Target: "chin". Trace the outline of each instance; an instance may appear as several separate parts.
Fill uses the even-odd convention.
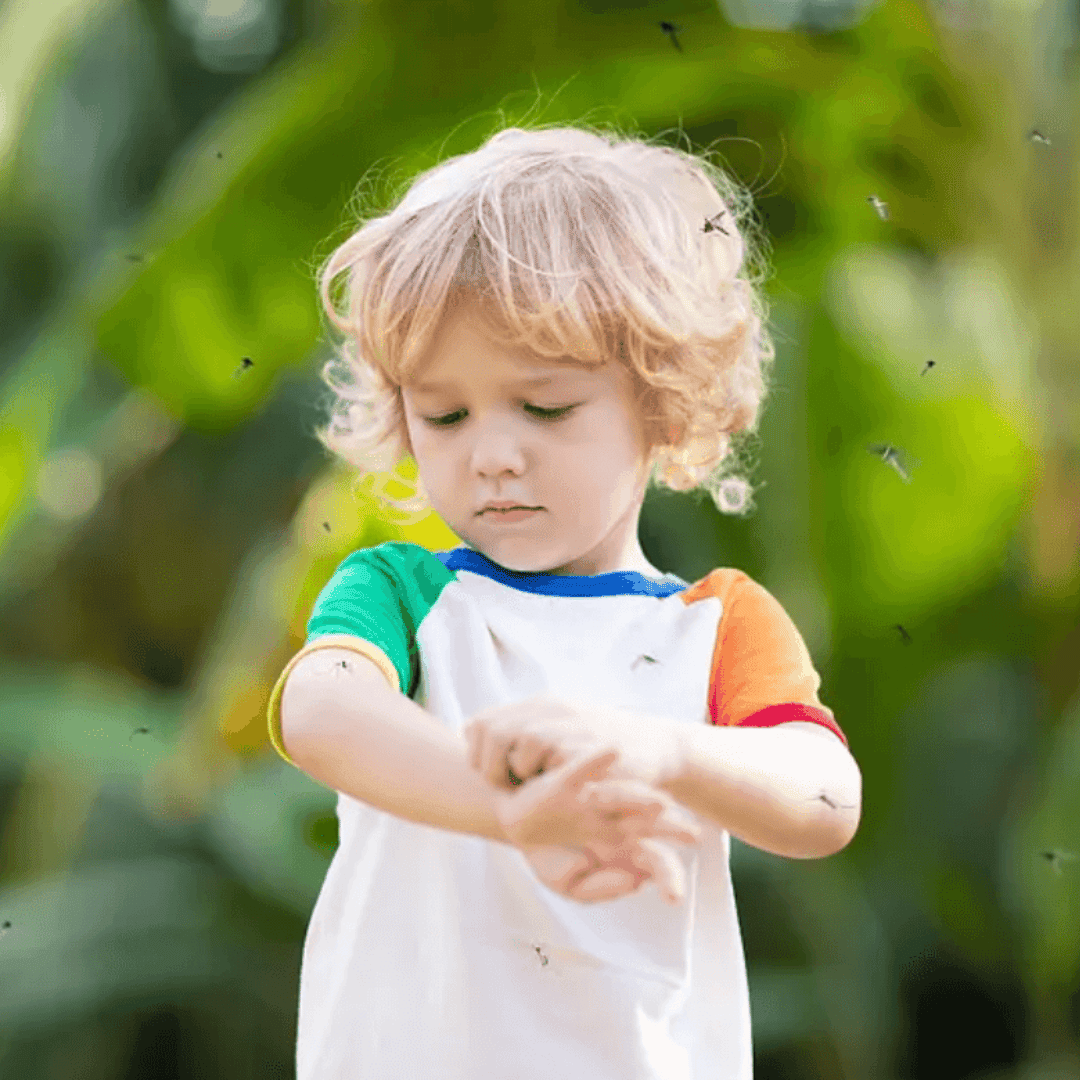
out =
[[[521,554],[514,555],[509,553],[501,554],[491,545],[486,549],[479,545],[473,545],[475,549],[493,562],[507,570],[518,573],[533,574],[547,573],[562,564],[558,559],[554,560],[537,555]]]

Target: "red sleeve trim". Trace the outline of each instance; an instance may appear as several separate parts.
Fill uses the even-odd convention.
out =
[[[744,727],[758,727],[763,728],[776,726],[783,723],[797,721],[817,723],[827,728],[835,734],[848,746],[846,737],[833,718],[826,711],[800,703],[786,703],[766,707],[743,718],[737,726]],[[716,724],[715,712],[712,712],[712,723]]]

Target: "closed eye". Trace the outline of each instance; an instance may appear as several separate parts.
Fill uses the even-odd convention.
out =
[[[538,419],[549,422],[561,420],[579,405],[575,405],[549,409],[526,404],[524,408]],[[436,427],[444,427],[453,426],[466,410],[460,410],[440,417],[425,417],[424,420],[429,424]]]

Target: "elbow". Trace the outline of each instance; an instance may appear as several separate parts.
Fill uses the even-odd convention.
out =
[[[809,857],[822,858],[837,854],[849,845],[857,832],[861,814],[860,808],[856,807],[853,815],[849,810],[842,817],[836,816],[829,822],[820,826],[816,834],[815,854]]]
[[[312,720],[319,710],[312,709],[312,696],[306,686],[290,676],[283,688],[279,709],[279,735],[282,746],[294,765],[308,773],[314,747],[319,741],[316,736],[317,729]]]

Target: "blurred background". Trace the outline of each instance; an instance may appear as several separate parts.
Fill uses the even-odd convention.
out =
[[[755,470],[756,513],[724,517],[702,496],[651,492],[642,515],[642,545],[653,564],[693,581],[721,564],[742,568],[779,598],[800,628],[864,777],[863,821],[852,844],[828,860],[786,860],[732,841],[732,864],[750,975],[757,1080],[1079,1080],[1080,1050],[1080,256],[1077,171],[1080,4],[1073,0],[322,0],[7,0],[0,14],[0,1079],[11,1080],[240,1080],[293,1077],[300,953],[308,918],[336,842],[335,796],[273,753],[265,726],[269,689],[299,647],[315,595],[349,551],[398,538],[441,550],[458,541],[434,515],[406,526],[361,494],[311,435],[328,413],[318,367],[330,355],[313,270],[349,233],[356,194],[378,208],[403,177],[476,146],[505,122],[611,121],[711,155],[752,191],[771,247],[770,305],[778,358]]]

